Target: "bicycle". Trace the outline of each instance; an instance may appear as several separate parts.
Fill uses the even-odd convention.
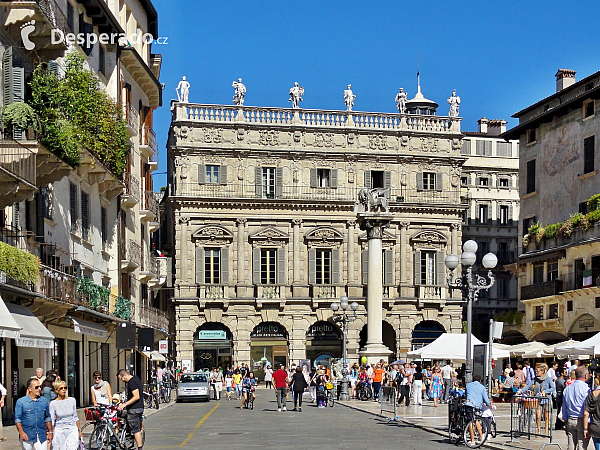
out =
[[[170,381],[166,379],[163,383],[162,389],[160,391],[161,402],[165,403],[169,403],[171,400],[172,391]]]
[[[360,382],[357,387],[357,397],[361,400],[368,400],[372,398],[373,394],[370,384],[367,382]]]
[[[136,449],[135,438],[129,427],[127,420],[121,420],[121,428],[117,431],[114,427],[112,422],[107,417],[104,413],[96,423],[89,440],[89,449],[98,450],[105,450],[122,449],[131,450]],[[145,432],[142,427],[142,447],[145,441]]]
[[[334,399],[334,391],[333,387],[329,388],[328,389],[326,385],[326,391],[325,400],[326,406],[328,406],[333,407],[335,402]]]
[[[253,410],[254,408],[254,390],[250,390],[244,389],[244,391],[246,394],[246,398],[244,404],[244,408],[247,409]]]
[[[462,403],[462,398],[456,397],[451,399],[449,406],[449,439],[451,443],[458,444],[461,439],[468,448],[478,448],[482,446],[487,439],[489,431],[488,425],[479,408],[471,407]],[[473,435],[473,440],[471,440],[471,432]]]
[[[154,408],[159,409],[159,397],[158,388],[156,383],[152,382],[147,385],[147,389],[143,393],[144,399],[144,403],[147,408]]]

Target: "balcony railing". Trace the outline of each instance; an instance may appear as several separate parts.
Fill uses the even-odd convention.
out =
[[[156,140],[156,135],[152,127],[148,126],[143,126],[143,133],[141,137],[140,145],[149,147],[152,150],[153,154],[157,154],[158,152]]]
[[[269,299],[277,299],[282,298],[281,294],[283,291],[282,286],[278,285],[256,285],[256,298]]]
[[[420,299],[428,299],[426,300],[433,299],[445,299],[446,286],[426,285],[416,285],[415,288],[415,296]]]
[[[276,187],[271,191],[255,184],[230,184],[226,185],[214,184],[178,183],[172,191],[174,196],[207,198],[256,199],[298,200],[315,201],[339,201],[354,202],[358,200],[359,187],[317,188],[305,185],[296,185]],[[407,189],[391,189],[389,202],[391,206],[414,203],[423,204],[455,205],[461,202],[460,191],[442,191]]]
[[[212,284],[210,285],[200,285],[198,288],[198,295],[200,298],[216,300],[225,299],[225,293],[226,285],[221,285]]]
[[[127,123],[131,128],[133,130],[137,133],[139,125],[139,112],[132,104],[127,103],[123,105],[124,111],[124,115],[126,119]]]
[[[126,172],[124,175],[125,188],[125,193],[133,198],[136,202],[139,201],[140,195],[140,181],[136,176],[131,173]]]
[[[158,217],[159,208],[154,191],[146,190],[144,193],[144,200],[142,210],[149,211],[156,217]]]
[[[39,292],[49,298],[77,305],[81,305],[84,303],[81,298],[77,293],[77,277],[65,273],[47,265],[42,265],[40,271],[39,288]]]
[[[139,243],[132,239],[129,239],[125,245],[125,242],[120,242],[119,244],[121,252],[121,256],[122,260],[129,261],[139,266],[141,262],[141,247]]]
[[[26,250],[32,253],[32,243],[33,233],[27,231],[19,227],[11,225],[5,225],[0,228],[0,241],[11,246],[18,248],[22,250]]]
[[[375,130],[401,130],[421,132],[460,132],[460,118],[438,116],[350,111],[317,110],[282,108],[214,105],[202,104],[185,104],[179,103],[173,110],[173,120],[207,123],[245,123],[263,125],[289,127],[290,125],[325,128],[349,128]]]
[[[144,325],[160,330],[168,331],[169,327],[169,321],[168,314],[164,311],[157,308],[145,305],[140,305],[139,309],[138,318],[139,322]]]
[[[333,285],[312,285],[312,299],[333,299],[337,298],[337,286]]]
[[[521,288],[521,300],[527,300],[535,298],[550,296],[558,294],[563,291],[563,281],[560,279],[555,279],[555,280],[539,283],[523,286]]]
[[[36,183],[36,154],[28,148],[16,141],[12,140],[2,140],[0,143],[0,166],[16,178],[21,179],[34,186]]]

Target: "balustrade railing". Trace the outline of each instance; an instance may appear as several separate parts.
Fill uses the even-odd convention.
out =
[[[35,0],[46,17],[54,29],[58,29],[62,31],[64,35],[75,30],[71,30],[66,16],[58,5],[56,1],[52,0]]]
[[[200,298],[216,300],[225,298],[225,293],[226,285],[219,285],[213,284],[211,285],[200,285],[198,288]]]
[[[169,320],[168,315],[166,312],[154,307],[145,305],[141,305],[138,309],[138,319],[141,324],[160,330],[168,331],[169,327]]]
[[[127,243],[121,241],[119,244],[121,251],[121,256],[122,260],[126,261],[130,261],[135,264],[140,265],[141,261],[141,246],[137,242],[132,239],[128,239]]]
[[[156,216],[158,216],[159,208],[154,191],[148,190],[144,192],[144,203],[142,209],[149,211]]]
[[[170,191],[172,196],[218,198],[243,198],[293,200],[334,201],[348,201],[353,202],[357,201],[360,187],[347,187],[329,188],[313,187],[305,185],[288,185],[277,187],[273,191],[268,191],[259,185],[253,184],[230,184],[224,185],[214,184],[179,183]],[[389,204],[396,205],[407,203],[434,204],[450,204],[455,205],[462,202],[459,190],[445,191],[405,189],[390,189]]]
[[[421,299],[444,299],[445,297],[446,288],[444,286],[426,285],[419,285],[415,287],[415,296]]]
[[[80,305],[84,303],[81,298],[77,293],[77,277],[65,273],[47,265],[42,265],[40,271],[39,288],[39,292],[48,298],[62,301],[73,304]]]
[[[266,299],[276,299],[281,298],[282,286],[278,285],[256,285],[256,297]]]
[[[299,126],[333,128],[353,128],[375,130],[394,130],[441,132],[460,132],[460,118],[440,116],[429,116],[408,114],[349,111],[315,110],[282,108],[216,105],[176,103],[173,111],[174,121],[185,121],[215,123],[245,123],[266,125]]]
[[[0,166],[11,174],[16,178],[21,178],[32,185],[36,185],[36,154],[28,148],[16,141],[12,140],[0,140]]]
[[[337,286],[331,285],[312,285],[312,298],[317,299],[328,299],[337,298]]]

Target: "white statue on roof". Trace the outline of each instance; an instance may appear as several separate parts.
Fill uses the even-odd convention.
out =
[[[454,89],[452,93],[451,97],[449,97],[447,101],[450,106],[449,113],[447,114],[451,117],[457,117],[459,114],[460,97],[456,95],[456,89]]]
[[[356,99],[356,95],[354,95],[352,89],[351,91],[351,87],[350,83],[345,91],[344,89],[344,102],[348,111],[351,111],[354,104],[354,100]]]
[[[186,79],[186,76],[183,76],[176,89],[177,94],[179,103],[180,102],[187,103],[189,98],[189,94],[190,84]]]
[[[300,87],[298,82],[295,82],[293,87],[289,90],[290,98],[291,99],[287,100],[292,102],[292,108],[296,109],[299,108],[299,102],[303,100],[304,89],[301,85]]]
[[[399,113],[402,114],[406,113],[406,109],[407,95],[403,88],[401,87],[395,98],[395,100]]]
[[[242,82],[242,78],[238,78],[238,80],[237,81],[233,81],[232,86],[235,90],[233,98],[233,103],[239,106],[243,106],[246,90],[247,90],[245,86]]]

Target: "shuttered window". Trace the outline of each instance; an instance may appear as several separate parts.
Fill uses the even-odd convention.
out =
[[[497,156],[502,157],[511,157],[512,155],[512,147],[511,143],[507,142],[497,142],[496,144]]]
[[[509,206],[507,205],[501,205],[499,211],[500,212],[499,217],[499,223],[502,225],[506,225],[508,224]]]
[[[587,173],[593,172],[595,167],[595,136],[591,136],[584,139],[584,174]]]
[[[67,25],[71,32],[75,32],[74,25],[74,9],[70,2],[67,2]]]
[[[276,262],[277,258],[277,249],[261,249],[260,254],[260,280],[261,284],[276,284],[277,280]]]
[[[536,160],[534,159],[527,162],[526,167],[526,193],[528,194],[536,191]]]
[[[276,168],[262,168],[262,197],[271,199],[275,198],[276,172]]]
[[[3,88],[3,101],[5,106],[15,102],[23,102],[25,99],[25,75],[22,60],[14,57],[12,47],[6,47],[4,53],[2,62]],[[7,130],[14,140],[21,140],[25,138],[25,131],[13,125],[12,129]]]
[[[463,140],[462,143],[461,152],[460,150],[461,155],[470,155],[471,153],[471,141],[469,140]]]
[[[331,279],[331,275],[332,257],[330,249],[316,249],[316,280],[315,284],[322,285],[328,285],[332,283]]]
[[[220,284],[221,280],[220,278],[221,270],[221,253],[220,249],[214,249],[204,248],[204,284]]]
[[[219,182],[219,166],[217,165],[206,165],[206,183],[213,183],[218,184]]]
[[[20,209],[20,204],[18,203],[14,203],[13,206],[13,226],[15,230],[20,230],[21,226],[21,222],[20,217],[21,214]]]
[[[90,222],[89,221],[89,196],[90,195],[81,190],[81,218],[82,234],[82,238],[87,240],[89,237]]]
[[[101,228],[100,226],[101,235],[102,249],[104,250],[106,249],[107,237],[107,213],[106,208],[102,207],[101,208]]]
[[[479,156],[491,156],[492,154],[492,142],[490,141],[478,140],[476,142],[476,155]]]
[[[70,183],[70,209],[71,231],[76,232],[78,227],[77,226],[78,217],[77,198],[77,187],[74,183]]]
[[[422,189],[425,190],[435,190],[436,188],[436,173],[424,172],[422,175]]]

